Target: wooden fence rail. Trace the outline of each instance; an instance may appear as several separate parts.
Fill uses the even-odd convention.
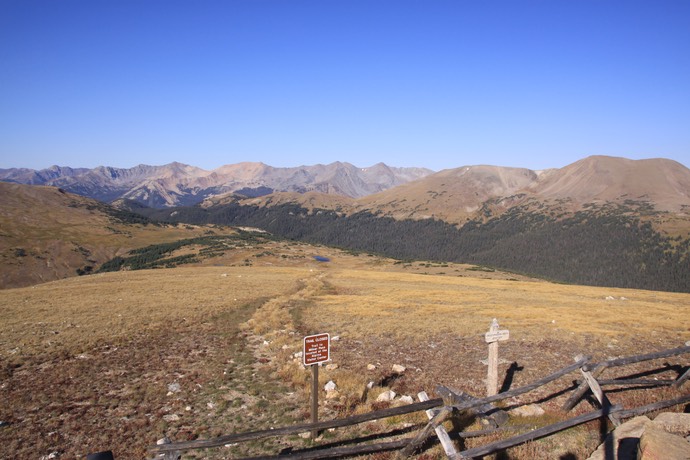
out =
[[[415,453],[454,411],[466,412],[471,411],[479,415],[494,411],[489,404],[530,392],[575,371],[580,371],[584,378],[563,407],[573,407],[589,388],[595,391],[602,407],[598,410],[491,444],[457,453],[447,449],[447,456],[453,460],[459,460],[484,455],[558,432],[570,427],[603,417],[609,417],[614,421],[689,402],[690,395],[626,410],[619,406],[610,405],[600,385],[621,385],[630,386],[658,384],[679,386],[688,379],[689,371],[685,372],[676,380],[613,379],[597,380],[598,376],[607,368],[674,356],[690,352],[690,345],[665,351],[594,363],[590,363],[590,358],[579,356],[574,363],[530,384],[484,398],[474,398],[462,393],[457,393],[445,387],[438,387],[436,391],[442,397],[398,407],[384,409],[345,418],[273,429],[231,434],[210,439],[164,444],[149,448],[151,452],[164,454],[166,460],[178,459],[182,451],[223,446],[227,444],[279,436],[283,436],[355,425],[360,423],[429,410],[430,420],[416,436],[394,441],[363,445],[334,447],[329,449],[313,449],[276,456],[259,457],[251,460],[286,458],[304,460],[308,459],[341,457],[368,454],[381,451],[399,450],[398,457],[405,458]],[[496,432],[496,428],[474,432],[480,435]],[[460,432],[459,437],[470,437],[472,432]]]
[[[607,368],[617,367],[656,359],[660,359],[683,354],[690,352],[690,345],[658,352],[605,361],[599,363],[587,364],[583,366],[583,370],[590,373],[594,378],[598,378]],[[585,394],[589,388],[586,382],[582,382],[577,389],[563,405],[563,409],[567,411],[571,410]]]

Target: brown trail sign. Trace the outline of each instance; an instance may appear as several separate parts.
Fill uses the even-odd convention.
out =
[[[330,335],[326,333],[303,337],[303,362],[305,366],[307,366],[329,361],[330,357]]]

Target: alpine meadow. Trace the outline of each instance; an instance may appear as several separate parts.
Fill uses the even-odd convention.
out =
[[[94,171],[84,170],[46,184],[29,184],[27,177],[49,177],[41,171],[8,174],[1,184],[0,289],[0,455],[4,458],[79,458],[109,450],[116,459],[179,455],[183,458],[325,457],[361,455],[379,459],[408,456],[405,447],[428,426],[429,418],[415,407],[419,391],[439,399],[448,388],[460,400],[436,399],[438,409],[457,407],[438,427],[448,432],[455,454],[448,454],[432,434],[409,454],[415,458],[589,459],[619,423],[641,412],[650,420],[662,412],[687,415],[688,343],[690,339],[690,170],[672,161],[590,157],[558,170],[534,172],[526,169],[476,166],[406,176],[378,182],[376,193],[347,196],[348,167],[334,165],[316,181],[298,184],[299,168],[226,167],[243,173],[230,191],[194,188],[189,168],[174,164],[173,171],[186,171],[181,179],[162,166],[164,180],[111,170],[95,192]],[[312,434],[313,369],[302,364],[303,337],[329,333],[330,359],[318,369],[317,418],[323,424],[365,420]],[[505,331],[497,349],[497,403],[482,406],[491,377],[487,373],[487,332],[495,317]],[[566,406],[585,376],[592,376],[607,398],[600,403],[590,392]],[[590,363],[547,383],[521,391],[578,359]],[[552,434],[528,436],[574,419],[589,420]],[[137,199],[143,186],[174,199]],[[587,417],[604,406],[622,418]],[[625,358],[658,353],[646,359]]]

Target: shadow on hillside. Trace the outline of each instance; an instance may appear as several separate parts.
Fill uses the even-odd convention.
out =
[[[506,371],[506,376],[499,391],[501,393],[508,391],[512,385],[514,378],[516,373],[524,370],[524,366],[519,366],[518,362],[514,361]]]

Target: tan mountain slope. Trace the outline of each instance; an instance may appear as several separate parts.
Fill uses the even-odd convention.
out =
[[[364,210],[399,219],[414,219],[435,218],[458,224],[480,216],[489,207],[493,215],[499,214],[513,206],[528,201],[540,207],[538,203],[551,204],[568,201],[568,205],[557,204],[564,210],[575,211],[590,203],[618,202],[623,204],[627,200],[648,202],[655,210],[671,212],[666,219],[686,219],[690,211],[690,169],[675,161],[664,159],[633,160],[603,156],[591,156],[563,168],[540,171],[533,171],[528,169],[480,165],[444,170],[384,191],[354,200],[315,192],[305,194],[293,193],[277,193],[259,198],[240,200],[244,204],[252,204],[261,206],[294,203],[309,209],[318,208],[336,210],[349,214]],[[226,198],[213,198],[209,203],[221,203]],[[688,227],[687,222],[680,227]]]
[[[537,180],[538,174],[528,169],[478,165],[445,170],[426,177],[377,194],[361,198],[357,202],[361,208],[373,211],[380,210],[387,215],[397,218],[436,218],[451,222],[462,222],[475,214],[486,200],[497,197],[509,197],[525,189]]]
[[[675,161],[664,159],[628,160],[630,159],[602,156],[591,156],[548,174],[534,186],[533,191],[541,198],[554,199],[567,198],[579,203],[587,203],[601,201],[648,201],[654,204],[657,210],[670,211],[679,211],[690,206],[690,169]]]
[[[208,228],[189,226],[158,226],[127,222],[115,214],[113,209],[97,201],[68,193],[54,187],[34,186],[0,182],[0,288],[24,286],[77,275],[77,268],[88,272],[108,260],[137,247],[198,236],[208,232]],[[217,233],[223,233],[222,229],[213,229]]]
[[[255,198],[241,199],[241,203],[245,205],[272,206],[284,204],[296,204],[309,210],[320,209],[327,209],[350,214],[357,211],[356,200],[345,196],[312,191],[307,193],[285,192],[280,192],[265,196]]]

